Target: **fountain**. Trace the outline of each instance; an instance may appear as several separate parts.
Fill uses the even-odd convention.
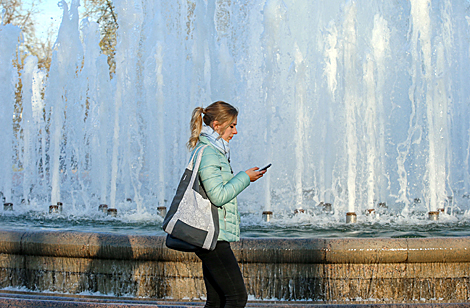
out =
[[[197,260],[164,249],[160,237],[163,208],[168,206],[190,154],[185,150],[191,110],[222,99],[239,107],[239,134],[231,144],[234,171],[273,163],[265,177],[239,196],[244,241],[236,247],[238,257],[246,266],[246,277],[256,277],[264,263],[272,264],[273,271],[290,262],[301,272],[323,271],[327,276],[312,274],[311,290],[294,291],[282,287],[265,295],[261,286],[272,281],[267,271],[265,280],[248,282],[254,295],[261,298],[348,300],[366,295],[358,293],[338,294],[342,283],[327,285],[327,281],[364,281],[371,278],[358,272],[378,266],[385,266],[378,284],[414,283],[416,278],[385,275],[394,266],[453,268],[452,284],[465,276],[455,269],[470,260],[451,254],[468,241],[465,230],[469,223],[470,167],[470,108],[466,102],[470,92],[465,83],[470,66],[469,55],[467,2],[418,0],[380,1],[315,0],[157,1],[114,1],[119,24],[115,74],[110,78],[106,56],[100,53],[98,24],[78,18],[78,0],[72,0],[70,7],[62,0],[64,15],[54,49],[49,75],[37,69],[37,59],[27,56],[21,78],[10,63],[15,56],[20,28],[0,25],[0,92],[2,156],[13,158],[0,160],[2,176],[0,187],[6,202],[15,204],[14,211],[4,211],[0,227],[13,245],[38,247],[44,238],[43,248],[27,252],[39,258],[83,258],[96,270],[100,261],[113,259],[105,247],[124,251],[123,257],[111,265],[129,266],[119,279],[142,269],[144,261]],[[63,232],[65,238],[76,238],[89,251],[83,254],[64,251],[55,256],[52,240],[65,225],[68,230],[83,231],[136,232],[131,237],[101,237],[92,233]],[[443,254],[414,257],[423,246],[439,252],[437,235],[450,237]],[[194,275],[195,296],[201,296],[200,272],[188,264],[186,277]],[[164,292],[153,294],[129,286],[130,293],[145,296],[170,296]],[[15,83],[22,78],[22,101],[15,104]],[[353,255],[354,248],[367,252],[370,243],[372,252],[388,256]],[[275,250],[272,245],[292,246],[290,256]],[[413,293],[397,300],[388,292],[391,301],[411,301],[421,295]],[[422,299],[440,298],[436,288],[432,292],[422,291]],[[87,276],[79,290],[91,289],[94,282]],[[258,237],[290,237],[291,241],[252,239]],[[445,289],[443,275],[429,280]],[[131,254],[135,244],[142,249],[144,257]],[[380,288],[369,298],[383,298]],[[38,289],[54,289],[58,286],[46,286],[36,283]],[[356,272],[347,273],[347,264],[352,264]],[[258,247],[270,247],[265,257]],[[406,238],[418,236],[428,237],[421,241]],[[324,294],[308,298],[308,291]],[[5,249],[4,253],[13,255],[19,251]],[[158,243],[154,252],[147,243]],[[337,238],[370,237],[363,239],[333,239]],[[54,207],[64,203],[62,212]]]
[[[4,211],[13,211],[13,204],[11,203],[4,203]]]

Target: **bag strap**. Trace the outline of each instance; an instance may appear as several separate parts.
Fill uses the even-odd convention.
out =
[[[203,151],[207,145],[204,146],[200,148],[202,149],[198,150],[197,157],[192,173],[190,182],[191,188],[196,178],[198,174],[198,171],[202,157]]]
[[[207,192],[206,192],[199,175],[198,172],[201,160],[202,160],[202,155],[205,148],[209,146],[210,145],[204,145],[200,149],[199,148],[197,153],[194,153],[193,157],[191,158],[190,165],[193,161],[194,157],[198,156],[197,157],[194,167],[194,171],[192,175],[191,182],[190,180],[191,186],[194,182],[196,178],[196,176],[197,176],[200,183],[200,186],[204,192],[204,193],[208,199]],[[222,208],[224,206],[215,206],[218,208]],[[211,201],[211,204],[215,205]],[[189,166],[188,166],[189,169],[191,167]]]
[[[200,168],[199,167],[203,151],[209,145],[205,145],[196,150],[196,151],[192,156],[189,163],[188,164],[187,169],[192,170],[193,170],[193,166],[196,171]],[[197,157],[196,160],[196,164],[195,166],[193,162],[195,157]],[[199,159],[199,164],[198,162]]]

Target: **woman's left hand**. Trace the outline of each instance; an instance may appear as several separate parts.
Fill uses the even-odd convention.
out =
[[[260,168],[257,167],[253,167],[255,168],[251,168],[245,171],[250,178],[250,181],[253,182],[254,182],[263,176],[266,171],[267,170],[260,171],[256,171]]]

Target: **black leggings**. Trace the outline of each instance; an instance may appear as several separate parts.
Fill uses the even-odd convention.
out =
[[[241,272],[236,259],[230,246],[229,242],[223,241],[218,241],[215,249],[212,251],[200,249],[196,254],[202,261],[204,279],[206,287],[207,295],[206,308],[212,307],[225,308],[245,307],[247,300],[247,293]]]

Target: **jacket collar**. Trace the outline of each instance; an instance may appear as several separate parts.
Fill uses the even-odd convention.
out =
[[[199,142],[203,144],[204,145],[208,145],[220,152],[220,153],[224,155],[224,153],[223,153],[212,144],[208,139],[209,138],[207,138],[203,136],[199,136]]]
[[[196,148],[198,148],[205,145],[208,145],[218,151],[223,157],[227,158],[228,163],[230,166],[230,161],[230,159],[226,157],[224,153],[214,146],[207,138],[203,136],[199,136],[199,142]],[[231,165],[230,167],[231,171],[232,175],[233,173],[233,169],[232,171]]]

